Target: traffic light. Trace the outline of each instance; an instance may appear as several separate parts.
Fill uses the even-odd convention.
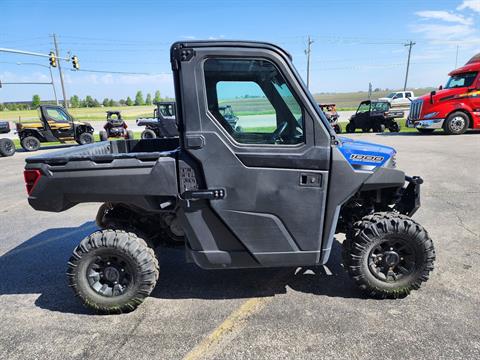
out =
[[[78,58],[77,56],[74,56],[70,59],[72,60],[72,64],[74,69],[79,70],[80,68]]]
[[[55,67],[57,67],[57,61],[55,53],[52,50],[49,54],[49,56],[50,66]]]

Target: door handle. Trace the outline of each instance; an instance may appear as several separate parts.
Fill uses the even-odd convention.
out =
[[[300,176],[299,186],[310,187],[321,187],[322,185],[322,174],[310,173],[301,173]]]

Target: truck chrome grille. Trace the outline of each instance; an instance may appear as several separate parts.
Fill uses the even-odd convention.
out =
[[[414,121],[419,119],[421,114],[421,112],[423,105],[423,101],[422,99],[412,100],[410,107],[410,112],[408,117],[409,119]]]

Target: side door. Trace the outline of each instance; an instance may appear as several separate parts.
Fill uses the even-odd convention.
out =
[[[278,266],[315,264],[319,261],[330,166],[330,146],[331,136],[324,123],[319,121],[314,102],[284,55],[269,48],[227,47],[199,47],[192,49],[194,57],[182,63],[175,75],[180,128],[185,150],[200,164],[207,189],[222,189],[226,193],[222,199],[209,201],[208,206],[214,215],[200,217],[209,220],[207,224],[199,222],[199,217],[187,211],[186,220],[194,235],[201,242],[207,237],[211,242],[200,244],[202,253],[214,252],[222,248],[227,240],[238,241],[241,246],[234,252],[243,251],[251,255],[259,266]],[[218,110],[228,105],[239,119],[233,127]],[[212,236],[207,235],[205,228],[216,222],[225,225],[224,231],[217,234],[211,229]],[[222,266],[243,266],[244,262],[236,263],[233,251]]]
[[[49,106],[45,106],[42,110],[43,120],[45,126],[51,130],[52,134],[55,138],[68,138],[74,136],[73,131],[73,122],[69,115],[60,107]]]
[[[408,101],[408,100],[404,98],[404,93],[400,92],[398,94],[397,92],[393,98],[392,99],[392,103],[391,101],[392,106],[398,106],[403,105],[405,100]]]

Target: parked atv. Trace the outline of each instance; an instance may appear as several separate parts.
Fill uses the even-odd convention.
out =
[[[107,111],[107,121],[104,126],[104,130],[100,131],[100,141],[106,141],[110,138],[116,138],[133,139],[134,135],[133,131],[127,129],[128,127],[125,121],[122,119],[120,111]]]
[[[12,140],[7,138],[3,138],[1,139],[0,140],[0,156],[4,157],[8,157],[14,155],[15,151],[16,151],[15,146]],[[0,124],[0,134],[5,134],[10,132],[10,127],[9,122],[1,121]]]
[[[347,133],[352,133],[356,131],[356,129],[360,129],[364,132],[368,132],[371,130],[374,132],[384,132],[386,128],[391,132],[400,132],[400,126],[395,119],[404,117],[404,111],[390,111],[391,106],[389,102],[385,101],[366,100],[361,102],[355,114],[350,119],[346,127]]]
[[[80,122],[74,121],[73,117],[69,114],[67,110],[60,106],[46,105],[41,105],[38,110],[40,122],[32,122],[24,123],[20,122],[16,123],[17,132],[19,137],[22,148],[27,151],[37,151],[40,147],[41,143],[50,142],[59,142],[64,143],[67,141],[75,141],[81,145],[93,143],[94,139],[93,135],[94,129],[88,122]]]
[[[338,123],[339,115],[337,111],[336,110],[336,104],[318,104],[325,115],[330,124],[336,133],[339,134],[342,132],[342,128],[340,124]]]
[[[26,160],[25,176],[29,205],[38,210],[59,212],[83,202],[109,203],[101,206],[96,218],[99,228],[83,239],[73,251],[67,270],[69,286],[87,307],[101,313],[131,312],[153,291],[159,277],[159,264],[154,247],[159,246],[158,237],[171,241],[171,234],[184,243],[185,259],[204,269],[224,269],[321,266],[327,263],[334,246],[334,233],[344,233],[343,264],[355,283],[368,295],[380,298],[404,297],[427,281],[435,260],[434,246],[429,234],[419,223],[411,218],[420,206],[421,177],[409,176],[396,167],[394,148],[338,137],[320,111],[293,65],[291,55],[275,45],[256,42],[186,41],[172,45],[170,56],[177,101],[180,137],[102,142],[78,148],[43,154]],[[269,125],[247,131],[234,131],[219,112],[219,99],[260,95],[275,109]],[[263,111],[250,102],[246,110],[259,116]],[[257,87],[248,94],[245,82],[255,83]],[[229,89],[219,86],[219,82],[229,82]],[[163,280],[158,287],[170,283]]]
[[[154,111],[153,118],[140,118],[136,120],[137,126],[145,126],[145,130],[141,134],[141,139],[163,138],[178,137],[178,129],[175,116],[175,102],[158,102]]]
[[[231,105],[226,105],[222,106],[219,106],[218,109],[221,115],[225,120],[231,127],[233,129],[237,131],[242,131],[241,127],[237,126],[237,123],[239,119],[234,113],[232,108]]]

